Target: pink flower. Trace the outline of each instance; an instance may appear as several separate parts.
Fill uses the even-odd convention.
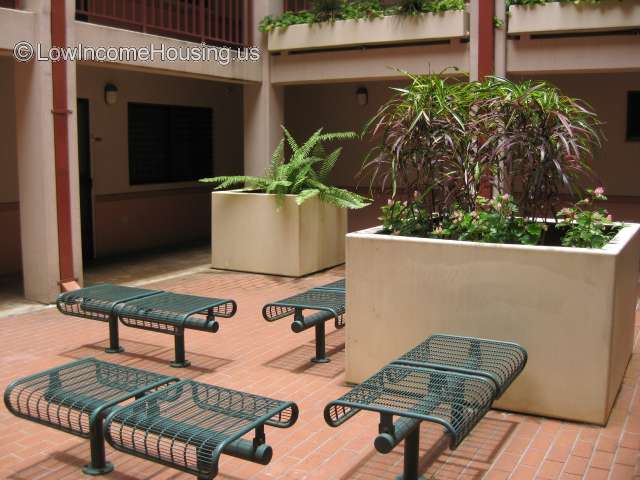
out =
[[[394,201],[390,198],[389,200],[388,198],[387,204],[388,206],[392,206],[394,203]]]
[[[611,214],[609,214],[606,216],[606,220],[610,222],[614,219],[613,218]]]
[[[510,195],[508,193],[504,193],[506,194],[502,195],[502,199],[505,201],[508,201],[510,199]]]
[[[605,191],[603,187],[600,186],[595,189],[594,188],[593,194],[597,196],[601,196],[604,195]]]

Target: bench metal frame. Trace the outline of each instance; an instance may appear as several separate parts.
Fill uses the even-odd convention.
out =
[[[124,349],[120,344],[119,339],[118,318],[114,310],[120,303],[158,294],[162,291],[107,284],[98,284],[77,290],[63,293],[58,296],[56,303],[58,309],[62,314],[105,322],[109,323],[109,347],[105,348],[105,353],[123,353]]]
[[[106,460],[103,425],[104,419],[111,410],[121,403],[134,398],[139,398],[152,391],[179,380],[178,378],[100,361],[93,358],[86,358],[46,370],[14,381],[6,388],[3,399],[6,407],[15,416],[84,438],[88,438],[90,442],[91,462],[83,467],[83,472],[92,476],[110,473],[114,466]],[[111,380],[114,376],[127,382],[130,378],[147,377],[153,380],[129,389],[113,387]],[[113,392],[106,398],[99,398],[105,396],[105,389],[122,390],[120,396]],[[88,418],[88,429],[82,425],[83,416]],[[95,366],[95,377],[89,377],[91,366]],[[62,412],[66,412],[66,423],[61,418]],[[76,419],[77,425],[73,425],[72,417]],[[51,408],[55,408],[55,414],[51,415]],[[60,375],[68,374],[61,380]],[[78,375],[73,375],[74,369]]]
[[[424,420],[441,425],[450,436],[450,448],[455,449],[473,429],[491,407],[492,402],[502,394],[525,367],[527,360],[527,352],[518,344],[477,338],[438,334],[430,337],[396,361],[383,368],[367,380],[325,407],[324,416],[326,423],[337,428],[363,409],[380,413],[379,434],[373,443],[380,453],[388,453],[405,439],[403,474],[398,480],[417,480],[419,476],[419,425]],[[398,417],[394,424],[394,416]]]
[[[185,359],[184,329],[200,330],[215,333],[220,329],[216,317],[229,318],[236,314],[237,306],[234,300],[202,297],[156,290],[149,290],[131,287],[107,284],[100,284],[59,295],[56,303],[59,311],[63,314],[105,322],[109,323],[109,347],[104,350],[108,353],[120,353],[124,351],[119,342],[118,321],[129,327],[173,335],[175,356],[171,366],[177,368],[188,367],[191,363]]]
[[[111,413],[104,422],[105,437],[116,450],[196,475],[199,480],[211,479],[217,475],[219,458],[223,453],[245,460],[265,465],[271,461],[272,449],[266,442],[265,425],[280,428],[288,428],[296,423],[299,411],[295,403],[281,401],[189,380],[183,380]],[[254,430],[254,438],[248,441],[242,437]],[[214,428],[198,426],[216,421]],[[176,447],[183,453],[175,452]],[[182,401],[186,395],[187,401]]]
[[[310,328],[315,328],[315,356],[310,360],[315,363],[327,363],[331,361],[326,354],[325,322],[334,318],[335,329],[340,329],[344,327],[345,301],[345,280],[343,279],[322,286],[313,288],[294,296],[265,305],[262,310],[263,317],[266,321],[271,322],[293,315],[291,328],[294,333],[299,333]],[[305,316],[304,310],[310,310],[315,313]]]

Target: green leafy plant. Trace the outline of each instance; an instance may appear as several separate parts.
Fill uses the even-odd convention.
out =
[[[588,197],[576,202],[574,206],[563,208],[558,214],[558,226],[567,230],[562,238],[562,245],[568,247],[595,248],[602,248],[614,237],[621,228],[621,224],[614,224],[611,217],[605,209],[595,209],[594,204],[598,201],[606,201],[603,187],[599,187],[593,190],[588,190]]]
[[[381,217],[379,217],[385,231],[393,235],[427,237],[433,220],[428,217],[424,209],[418,208],[415,204],[389,199],[386,205],[381,207]]]
[[[562,3],[585,4],[598,4],[609,0],[507,0],[506,3],[507,8],[512,5],[539,5],[549,3]]]
[[[535,245],[539,243],[543,233],[548,227],[544,223],[529,221],[517,216],[518,210],[510,195],[505,194],[492,199],[479,196],[476,201],[478,209],[470,212],[461,210],[454,210],[451,216],[445,217],[432,233],[434,237],[467,241]]]
[[[493,77],[482,82],[467,82],[446,77],[443,71],[438,75],[417,76],[408,74],[409,84],[403,88],[395,88],[395,95],[380,109],[363,130],[379,143],[364,160],[361,175],[369,177],[371,187],[390,192],[393,203],[384,208],[382,216],[384,228],[389,233],[480,241],[532,244],[544,241],[547,230],[538,219],[554,217],[567,191],[581,199],[593,176],[590,166],[593,150],[600,145],[600,122],[582,101],[562,95],[558,89],[548,83],[528,81],[519,83]],[[495,192],[494,200],[486,200],[490,192]]]
[[[324,142],[352,139],[356,136],[354,132],[323,133],[323,129],[319,129],[311,135],[303,145],[299,145],[287,129],[283,126],[284,135],[273,154],[268,168],[263,177],[241,176],[222,176],[200,180],[201,182],[217,184],[216,190],[226,189],[243,184],[245,190],[255,190],[276,195],[280,206],[287,194],[296,195],[296,203],[299,205],[316,196],[322,201],[343,208],[358,209],[366,206],[370,203],[366,198],[347,190],[327,185],[324,183],[338,160],[342,151],[342,146],[327,154],[323,146]],[[289,160],[285,162],[285,141],[292,152]]]
[[[327,21],[334,21],[341,17],[344,5],[344,0],[313,0],[311,10],[314,17],[314,21],[320,22]]]
[[[316,0],[309,10],[287,11],[278,17],[268,16],[262,19],[259,25],[259,30],[263,32],[270,32],[277,29],[299,24],[309,24],[328,21],[343,20],[357,20],[378,18],[391,15],[412,15],[430,12],[434,13],[452,10],[464,10],[465,6],[464,0],[400,0],[392,5],[383,5],[380,0]]]

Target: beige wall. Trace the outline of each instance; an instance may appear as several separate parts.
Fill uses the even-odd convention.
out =
[[[565,94],[587,100],[605,123],[604,130],[607,139],[603,147],[596,155],[595,169],[610,195],[629,196],[640,196],[640,142],[629,142],[625,141],[626,129],[626,91],[640,89],[640,73],[613,73],[609,74],[578,74],[513,77],[517,79],[532,78],[545,79],[557,85]],[[286,88],[285,101],[285,122],[297,138],[303,139],[322,125],[328,130],[360,130],[369,118],[374,115],[379,105],[388,99],[391,93],[389,88],[400,83],[384,82],[364,82],[335,84],[290,86]],[[331,181],[339,185],[356,185],[354,178],[364,157],[371,146],[370,142],[357,140],[345,143],[342,161],[336,166]],[[366,86],[369,92],[369,104],[363,108],[357,104],[355,93],[360,85]]]
[[[183,243],[196,239],[208,239],[210,228],[210,204],[206,189],[195,182],[129,186],[127,103],[134,102],[211,107],[214,112],[214,171],[216,175],[241,172],[243,157],[242,118],[242,86],[223,83],[135,72],[111,68],[98,68],[84,65],[78,67],[77,92],[78,98],[89,98],[92,142],[92,168],[94,192],[94,224],[96,257],[126,251]],[[106,83],[114,83],[118,88],[118,103],[112,106],[105,105],[103,91]]]
[[[546,80],[556,85],[567,95],[587,101],[605,124],[603,128],[606,138],[603,147],[596,155],[594,167],[609,195],[640,197],[640,142],[626,142],[626,136],[627,94],[628,90],[640,90],[640,72],[630,73],[545,75],[537,77],[530,76],[513,78],[533,78]]]
[[[13,273],[21,270],[18,183],[16,148],[16,132],[15,99],[13,61],[9,58],[0,57],[0,113],[0,162],[0,223],[3,227],[3,233],[0,237],[0,275],[7,273]]]
[[[285,87],[285,124],[299,142],[303,141],[317,129],[323,126],[327,132],[351,130],[360,133],[365,124],[377,111],[381,104],[388,100],[392,94],[391,87],[403,85],[401,82],[383,82],[339,83],[316,85],[302,85]],[[343,153],[330,178],[331,183],[342,186],[354,186],[359,183],[355,178],[366,155],[373,145],[369,140],[358,140],[343,141]],[[357,105],[356,90],[361,86],[367,87],[370,100],[366,106]],[[368,186],[367,182],[363,181],[360,186]]]

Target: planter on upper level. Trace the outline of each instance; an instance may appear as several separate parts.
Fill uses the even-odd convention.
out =
[[[347,214],[345,210],[320,201],[316,196],[300,205],[295,204],[295,195],[286,195],[283,204],[279,207],[273,194],[236,191],[218,191],[212,193],[212,264],[213,268],[298,277],[344,263]]]
[[[528,363],[522,374],[496,403],[496,407],[520,412],[599,424],[607,422],[632,352],[640,249],[640,225],[628,223],[604,249],[572,248],[481,243],[396,236],[379,234],[380,227],[347,234],[347,298],[346,381],[359,383],[433,333],[449,333],[517,342],[528,350]]]
[[[596,4],[580,4],[551,2],[544,4],[530,6],[514,5],[510,6],[509,11],[508,34],[514,34],[524,33],[541,34],[568,32],[620,30],[640,27],[640,3],[636,0],[609,0]]]
[[[469,25],[468,14],[464,11],[448,11],[440,13],[429,13],[413,16],[404,16],[396,15],[368,20],[343,20],[310,24],[300,24],[274,30],[268,34],[268,48],[269,52],[304,50],[309,49],[326,49],[360,45],[413,43],[427,41],[468,37]]]

